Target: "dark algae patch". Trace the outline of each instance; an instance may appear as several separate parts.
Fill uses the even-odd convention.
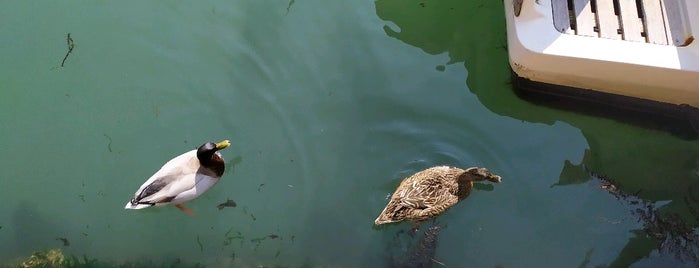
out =
[[[68,239],[67,238],[60,237],[56,238],[57,241],[61,241],[65,247],[70,246],[70,243]]]
[[[219,204],[216,207],[220,210],[221,210],[226,207],[235,207],[237,206],[236,202],[230,199],[227,199],[227,201]]]

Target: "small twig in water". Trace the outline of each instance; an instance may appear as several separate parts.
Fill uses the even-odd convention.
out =
[[[67,41],[68,50],[62,61],[61,66],[62,67],[63,67],[66,60],[69,55],[71,54],[74,47],[73,39],[71,38],[70,33],[69,34],[68,32],[66,41]]]
[[[103,136],[107,138],[109,140],[108,145],[107,147],[109,152],[112,152],[112,138],[106,134],[103,134]]]
[[[446,267],[447,266],[443,263],[434,259],[435,258],[431,258],[432,261],[442,266]]]
[[[201,243],[199,235],[197,235],[197,242],[200,249],[200,251],[204,252],[203,251],[203,244]]]
[[[284,15],[288,15],[290,11],[290,9],[295,2],[297,0],[290,0],[286,9],[286,14]]]

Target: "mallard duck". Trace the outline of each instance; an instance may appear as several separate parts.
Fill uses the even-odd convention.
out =
[[[493,174],[487,168],[472,167],[465,170],[453,167],[441,166],[430,168],[419,172],[403,180],[395,191],[387,205],[375,221],[376,225],[409,220],[419,223],[439,215],[468,196],[473,187],[473,182],[486,180],[497,183],[501,182],[501,177]]]
[[[209,142],[202,145],[197,149],[189,151],[176,157],[169,161],[163,166],[142,185],[136,192],[131,200],[126,204],[125,209],[141,209],[154,206],[173,204],[181,210],[191,215],[195,214],[192,210],[182,205],[182,203],[192,200],[201,195],[214,185],[220,179],[224,172],[225,167],[223,158],[218,151],[230,146],[230,142],[227,139],[218,143]]]

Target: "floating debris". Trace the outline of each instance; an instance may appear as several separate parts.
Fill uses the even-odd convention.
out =
[[[62,61],[61,66],[62,67],[63,67],[66,60],[69,55],[71,54],[74,47],[73,39],[71,37],[70,33],[67,33],[67,38],[66,38],[68,50]]]
[[[234,239],[240,239],[241,241],[241,246],[244,241],[244,237],[243,237],[241,232],[237,231],[236,232],[237,235],[233,236],[229,236],[233,229],[234,228],[231,228],[225,233],[224,238],[223,245],[226,246],[230,245]]]
[[[279,236],[275,234],[271,234],[267,236],[272,239],[276,239],[280,237]]]
[[[250,242],[255,244],[254,248],[253,249],[255,252],[258,249],[262,242],[263,241],[270,237],[268,236],[262,236],[264,237],[255,238],[251,239]]]
[[[227,199],[227,201],[219,204],[216,207],[220,210],[221,210],[226,207],[235,207],[237,206],[236,202],[230,199]]]
[[[292,6],[295,2],[297,0],[290,0],[286,9],[286,11],[285,15],[288,15]]]
[[[109,152],[113,152],[112,149],[112,138],[106,134],[104,134],[102,135],[108,139],[108,143],[107,148]]]
[[[251,239],[250,242],[258,243],[267,239],[266,235],[265,237],[255,238]]]
[[[199,235],[197,235],[197,243],[200,249],[200,251],[204,252],[203,251],[203,244],[201,243]]]
[[[241,246],[244,241],[244,237],[239,235],[238,236],[226,237],[223,242],[223,246],[227,246],[231,244],[232,243],[234,239],[240,239],[241,241]]]
[[[56,239],[56,240],[61,241],[65,247],[70,246],[70,243],[68,239],[67,238],[59,237],[57,238]]]
[[[261,188],[266,185],[264,184],[266,183],[262,183],[258,186],[257,191],[260,192]]]

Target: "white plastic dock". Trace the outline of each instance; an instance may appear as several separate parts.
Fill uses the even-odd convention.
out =
[[[699,0],[504,0],[508,34],[508,45],[511,68],[517,76],[530,81],[600,92],[677,105],[685,104],[699,109],[699,40],[694,40],[699,34]]]

